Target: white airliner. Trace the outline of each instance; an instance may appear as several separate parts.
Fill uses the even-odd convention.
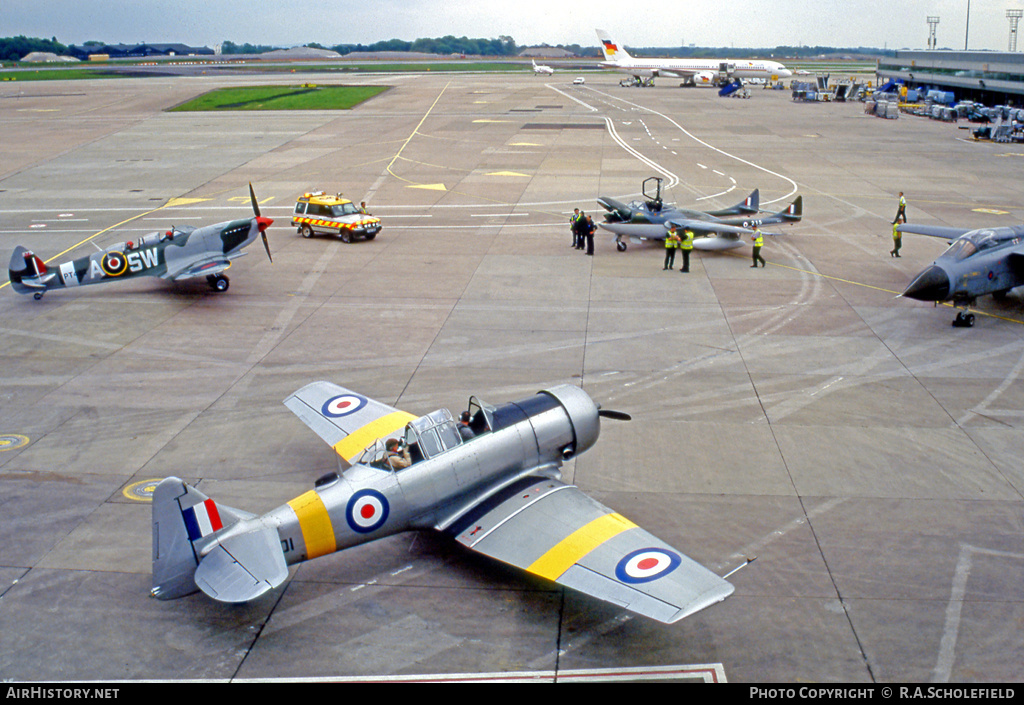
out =
[[[781,63],[767,60],[703,59],[669,59],[635,58],[613,40],[605,31],[598,29],[597,33],[605,59],[601,67],[612,68],[631,74],[640,81],[661,76],[680,78],[687,84],[702,86],[710,86],[721,80],[752,78],[771,80],[790,77],[794,74]]]
[[[535,74],[544,74],[553,75],[554,71],[552,67],[545,65],[537,65],[535,61],[531,60]]]

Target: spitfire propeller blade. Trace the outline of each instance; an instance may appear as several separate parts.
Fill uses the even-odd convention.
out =
[[[273,262],[266,233],[266,229],[273,223],[273,219],[262,217],[254,191],[250,181],[249,186],[251,202],[259,231],[260,231],[263,243],[271,263]]]
[[[249,187],[251,203],[253,208],[254,213],[256,217],[260,217],[261,215],[258,204],[258,202],[255,196],[253,187],[250,181],[249,183]]]

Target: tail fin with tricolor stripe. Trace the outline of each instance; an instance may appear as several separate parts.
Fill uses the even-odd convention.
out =
[[[165,601],[196,592],[199,588],[195,580],[195,573],[204,555],[203,550],[215,542],[217,533],[253,515],[219,504],[176,477],[169,477],[160,482],[154,491],[152,516],[153,538],[153,586],[150,594]]]

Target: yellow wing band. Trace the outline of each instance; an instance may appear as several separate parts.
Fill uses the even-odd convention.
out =
[[[297,516],[305,545],[308,559],[311,559],[334,552],[337,547],[332,525],[324,503],[314,490],[311,490],[287,503]]]
[[[396,411],[379,418],[354,431],[334,445],[334,450],[349,463],[371,443],[400,429],[416,417],[406,412]]]
[[[527,568],[529,572],[551,580],[556,580],[572,566],[593,550],[615,536],[637,526],[626,518],[616,513],[610,513],[592,521],[576,530],[554,546]]]

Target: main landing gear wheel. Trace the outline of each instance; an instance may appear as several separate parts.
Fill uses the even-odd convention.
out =
[[[953,327],[973,327],[975,320],[975,316],[973,313],[965,312],[959,312],[952,323]]]
[[[620,252],[625,252],[627,248],[627,244],[625,242],[621,241],[617,241],[616,244],[617,250]]]
[[[41,300],[43,297],[43,293],[39,292],[36,292],[33,296],[36,301]]]
[[[303,237],[308,239],[313,237],[314,234],[310,226],[307,225],[303,225],[300,232]]]
[[[229,278],[224,275],[212,275],[206,278],[209,285],[215,292],[222,293],[228,290],[229,286]]]

